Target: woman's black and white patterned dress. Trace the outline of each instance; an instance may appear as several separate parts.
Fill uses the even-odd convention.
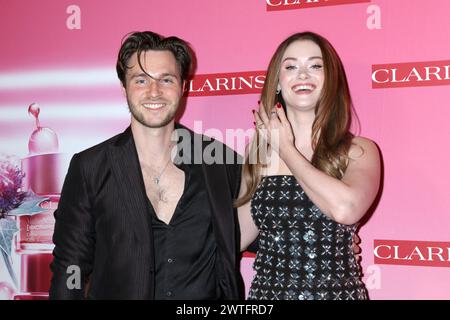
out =
[[[259,230],[259,247],[253,267],[256,273],[252,282],[248,298],[254,300],[293,300],[326,299],[330,300],[343,299],[368,299],[367,292],[361,278],[360,271],[352,250],[352,237],[357,225],[348,226],[340,224],[332,220],[322,213],[311,201],[293,176],[285,175],[263,177],[251,201],[251,210],[252,216]]]

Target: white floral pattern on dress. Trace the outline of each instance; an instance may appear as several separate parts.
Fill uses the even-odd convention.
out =
[[[352,250],[352,237],[356,229],[355,225],[350,226],[338,224],[322,213],[320,209],[314,205],[293,176],[280,175],[280,176],[263,177],[251,201],[251,210],[252,216],[260,231],[259,240],[259,248],[253,267],[256,273],[252,282],[248,298],[254,300],[277,300],[282,299],[289,300],[368,299],[367,292],[364,283],[360,280],[361,274]]]

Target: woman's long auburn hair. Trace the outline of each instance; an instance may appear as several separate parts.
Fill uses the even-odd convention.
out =
[[[344,67],[337,53],[329,41],[323,37],[313,32],[302,32],[290,36],[279,45],[270,61],[261,97],[261,101],[268,115],[276,103],[280,102],[286,111],[286,106],[281,94],[276,93],[279,80],[279,73],[282,58],[288,46],[294,42],[301,40],[309,40],[320,46],[324,67],[324,84],[321,95],[315,108],[315,119],[312,126],[312,144],[313,154],[311,162],[314,167],[329,175],[338,179],[342,178],[348,165],[348,152],[352,143],[353,135],[350,131],[352,120],[352,114],[356,115],[354,111]],[[242,178],[246,186],[246,192],[235,203],[236,208],[250,201],[261,180],[261,169],[266,160],[260,153],[258,149],[260,141],[258,132],[250,144],[244,163]]]

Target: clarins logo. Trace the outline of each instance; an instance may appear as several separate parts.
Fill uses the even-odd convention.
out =
[[[269,11],[283,10],[296,9],[301,9],[317,7],[349,4],[360,3],[367,3],[371,0],[266,0],[266,10]]]
[[[399,240],[374,240],[374,263],[379,264],[411,265],[418,266],[450,267],[450,242],[411,241]]]
[[[423,86],[450,85],[450,60],[444,60],[442,61],[434,61],[390,64],[380,64],[372,66],[372,88],[381,88],[404,87]]]
[[[202,96],[225,95],[248,94],[260,93],[265,81],[265,71],[247,71],[249,72],[228,73],[204,74],[196,75],[190,82],[185,94],[191,96]]]

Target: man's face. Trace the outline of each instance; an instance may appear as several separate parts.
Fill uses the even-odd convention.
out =
[[[146,72],[140,68],[136,53],[131,56],[128,63],[129,69],[127,68],[125,92],[129,108],[132,115],[132,122],[136,121],[145,127],[154,128],[164,127],[174,119],[183,91],[183,85],[178,67],[174,55],[169,51],[159,51],[149,50],[141,54],[141,63]]]

